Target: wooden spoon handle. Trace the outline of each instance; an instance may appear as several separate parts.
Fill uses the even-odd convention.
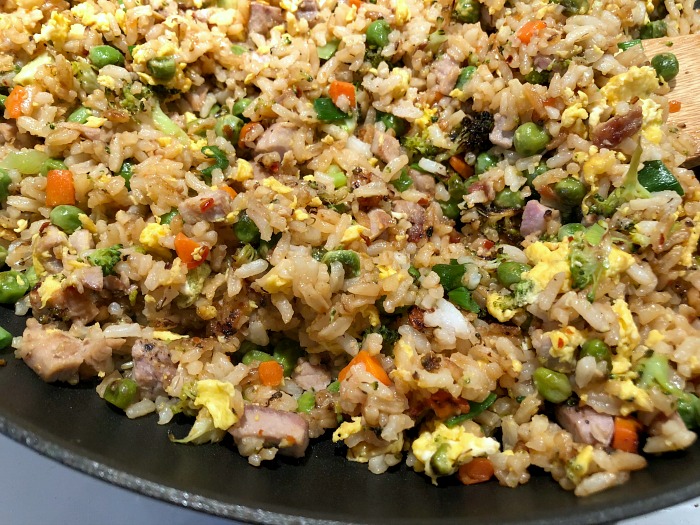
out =
[[[700,85],[695,79],[700,77],[700,34],[683,36],[667,37],[642,41],[646,56],[650,59],[659,53],[670,52],[677,56],[680,66],[679,75],[670,84],[671,90],[667,98],[680,102],[680,110],[669,115],[669,123],[682,129],[694,139],[695,147],[689,152],[684,167],[694,167],[700,165]]]

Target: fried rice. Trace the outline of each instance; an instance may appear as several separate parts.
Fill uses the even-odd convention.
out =
[[[696,250],[700,231],[700,184],[683,163],[695,145],[672,118],[680,103],[669,98],[674,69],[644,54],[644,38],[691,34],[700,28],[692,0],[429,1],[243,0],[5,0],[0,17],[0,177],[2,254],[8,269],[0,274],[0,299],[28,318],[24,334],[11,340],[16,353],[45,381],[94,381],[99,395],[131,418],[156,413],[160,425],[179,415],[192,418],[192,430],[177,443],[200,444],[230,439],[253,466],[275,460],[277,453],[302,458],[311,439],[326,436],[377,475],[402,462],[437,482],[455,475],[464,485],[495,479],[509,488],[528,482],[532,466],[548,472],[564,488],[582,497],[622,483],[651,456],[693,445],[700,420],[700,272]]]

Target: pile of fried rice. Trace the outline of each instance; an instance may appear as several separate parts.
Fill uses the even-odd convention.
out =
[[[192,431],[171,441],[196,444],[230,440],[253,466],[282,456],[303,457],[310,440],[324,435],[377,475],[402,462],[434,481],[454,475],[465,485],[494,479],[509,488],[528,482],[533,466],[548,472],[563,488],[584,496],[623,483],[655,454],[685,449],[694,443],[700,419],[700,273],[697,246],[700,235],[700,183],[682,164],[695,145],[673,118],[681,103],[665,95],[684,73],[674,79],[645,52],[644,39],[694,33],[700,25],[692,0],[373,0],[4,0],[0,17],[0,247],[5,266],[0,274],[0,299],[27,317],[25,332],[11,341],[17,355],[46,382],[94,381],[99,395],[132,418],[156,413],[159,424],[189,416]]]

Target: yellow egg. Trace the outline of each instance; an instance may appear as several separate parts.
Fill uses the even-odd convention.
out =
[[[567,326],[561,330],[554,330],[546,333],[552,343],[552,347],[549,352],[551,356],[555,357],[567,362],[574,362],[576,349],[586,341],[586,337],[577,329],[571,326]]]
[[[405,0],[396,0],[395,10],[395,20],[397,25],[399,26],[403,25],[411,19],[411,14],[409,9]]]
[[[238,419],[234,413],[231,406],[231,402],[235,392],[234,386],[230,383],[211,379],[197,381],[196,386],[197,395],[194,401],[194,406],[202,406],[206,407],[212,418],[215,427],[222,430],[226,430],[236,423]]]
[[[351,226],[345,230],[341,239],[341,243],[348,244],[352,242],[361,238],[361,235],[366,235],[370,232],[368,229],[358,224]]]
[[[577,102],[566,109],[562,114],[561,119],[561,124],[563,128],[572,127],[578,122],[585,119],[589,117],[587,110],[583,106],[581,102]]]
[[[262,185],[266,187],[271,189],[277,193],[282,194],[286,194],[292,192],[292,188],[289,187],[281,183],[273,177],[267,177],[262,181]]]
[[[152,251],[158,254],[168,254],[171,252],[160,245],[160,239],[171,234],[170,226],[165,224],[149,223],[142,231],[139,236],[139,242],[150,251]]]
[[[650,411],[654,410],[654,405],[647,391],[636,386],[631,379],[624,380],[610,380],[605,383],[605,392],[616,397],[624,402],[619,412],[624,416],[629,414],[637,410]]]
[[[528,246],[524,251],[529,260],[534,264],[532,269],[522,274],[522,279],[527,279],[535,282],[535,288],[534,293],[538,293],[545,289],[554,276],[563,272],[566,276],[566,280],[562,286],[562,291],[568,291],[570,288],[569,282],[570,274],[570,265],[568,259],[570,249],[567,241],[559,243],[545,242],[535,242]]]
[[[519,309],[509,308],[505,302],[504,297],[499,294],[494,292],[487,295],[487,309],[490,314],[500,322],[506,322],[512,319],[518,311]]]
[[[351,421],[347,421],[342,423],[334,432],[331,440],[335,443],[341,441],[343,441],[352,435],[361,431],[362,427],[361,420],[362,420],[361,416],[352,417]]]
[[[627,102],[636,97],[642,99],[647,98],[659,88],[659,82],[655,69],[649,66],[641,66],[643,67],[631,66],[627,72],[612,77],[608,82],[600,91],[603,96],[611,106],[621,102]]]
[[[41,308],[46,307],[47,303],[51,298],[57,291],[61,290],[62,286],[59,276],[53,275],[49,276],[43,281],[38,289],[38,293],[40,298],[41,304]]]
[[[162,330],[163,331],[155,330],[153,332],[153,338],[164,341],[169,342],[185,338],[189,337],[184,335],[174,333],[170,331]]]
[[[279,275],[274,268],[264,276],[256,281],[259,286],[270,293],[279,293],[289,288],[292,283],[292,279]]]

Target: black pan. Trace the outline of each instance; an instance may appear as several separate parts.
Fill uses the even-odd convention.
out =
[[[370,474],[365,465],[347,462],[344,449],[325,439],[312,444],[307,458],[299,462],[280,461],[261,468],[250,467],[230,443],[199,446],[175,445],[168,440],[169,429],[179,436],[187,434],[188,421],[158,427],[155,416],[132,420],[112,409],[96,395],[93,384],[74,386],[44,383],[8,350],[2,356],[8,364],[0,369],[0,432],[58,461],[89,474],[152,497],[217,515],[255,523],[287,524],[346,523],[368,523],[406,525],[422,523],[458,524],[580,524],[613,521],[659,509],[700,495],[700,444],[682,453],[650,459],[648,469],[633,474],[628,484],[582,500],[563,490],[544,473],[534,473],[529,484],[511,490],[494,482],[468,487],[457,485],[435,487],[423,476],[402,467],[380,476]],[[0,323],[17,335],[25,323],[6,309],[0,309]]]

